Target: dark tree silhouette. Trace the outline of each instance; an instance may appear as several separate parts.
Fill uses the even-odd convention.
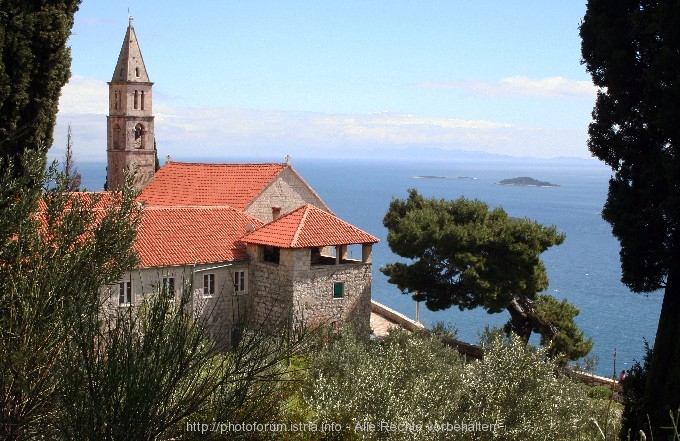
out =
[[[53,133],[61,90],[70,77],[70,50],[66,44],[81,0],[46,1],[0,0],[0,158],[12,160],[14,173],[22,173],[21,158],[26,150],[39,152],[38,160],[45,162],[46,154],[53,141]],[[2,161],[0,167],[7,167],[10,161]],[[37,188],[43,183],[36,182],[32,185]]]
[[[634,1],[590,0],[580,29],[583,62],[599,90],[589,130],[589,150],[613,169],[614,174],[610,180],[608,197],[603,212],[621,246],[622,281],[634,292],[649,292],[664,289],[663,303],[640,417],[645,419],[648,414],[654,430],[670,423],[668,411],[680,406],[680,243],[680,52],[680,4],[676,1]]]

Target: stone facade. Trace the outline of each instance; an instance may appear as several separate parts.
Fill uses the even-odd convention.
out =
[[[264,222],[271,222],[276,214],[277,218],[293,211],[303,205],[307,203],[311,204],[327,212],[332,212],[321,199],[291,167],[287,167],[245,208],[244,212]]]
[[[119,283],[102,288],[102,295],[110,312],[139,306],[150,296],[159,293],[161,286],[170,286],[177,297],[185,287],[191,288],[191,308],[195,318],[207,326],[215,340],[229,346],[244,325],[273,330],[292,324],[318,325],[323,323],[339,325],[352,316],[369,323],[371,308],[371,282],[372,278],[371,247],[378,239],[336,218],[324,202],[287,163],[277,175],[249,177],[265,187],[254,197],[248,192],[247,204],[239,205],[239,215],[253,221],[245,224],[232,220],[199,225],[195,219],[190,219],[181,234],[176,231],[181,222],[176,219],[154,223],[151,217],[144,217],[140,230],[146,240],[141,248],[170,259],[142,262],[146,266],[125,274]],[[152,111],[152,88],[131,21],[109,87],[109,113],[107,126],[108,190],[116,190],[123,184],[126,170],[136,176],[136,187],[141,190],[153,179],[155,162],[154,139],[154,119]],[[270,222],[301,209],[307,210],[299,224],[287,227],[307,227],[311,232],[307,238],[317,242],[274,248],[269,240],[279,240],[277,229],[287,219],[281,219],[279,224]],[[167,199],[158,205],[178,213],[186,202],[173,204],[177,199],[176,186],[165,184],[160,174],[152,186],[163,185],[161,191]],[[213,188],[228,188],[238,193],[232,185],[235,177],[215,179]],[[266,232],[265,242],[248,242],[247,238],[273,225],[273,233]],[[361,247],[360,259],[352,260],[347,252],[348,243]],[[323,219],[306,225],[304,220],[315,215]],[[214,250],[238,251],[231,254],[215,256]],[[162,263],[176,266],[153,267]],[[301,232],[291,230],[297,238]],[[149,203],[147,214],[154,207]],[[176,237],[182,241],[171,242]]]
[[[323,263],[312,263],[312,252],[311,248],[293,249],[281,249],[278,263],[264,261],[264,247],[260,245],[250,245],[249,249],[252,259],[251,268],[252,276],[253,303],[251,321],[257,324],[269,323],[275,326],[285,322],[302,323],[312,326],[320,324],[341,324],[351,317],[368,322],[370,318],[372,269],[371,261],[349,260],[335,262],[335,258],[331,256],[324,256]]]
[[[232,340],[231,332],[246,323],[254,328],[272,330],[291,325],[315,326],[322,324],[338,325],[352,318],[368,323],[370,318],[372,269],[371,261],[351,260],[341,260],[335,263],[335,256],[322,256],[323,263],[312,263],[312,250],[308,248],[296,249],[281,249],[278,263],[264,261],[264,247],[259,245],[248,245],[251,262],[236,262],[160,268],[141,268],[125,274],[119,283],[106,287],[103,293],[110,311],[120,308],[137,307],[146,299],[158,293],[163,280],[172,277],[175,296],[181,295],[182,289],[191,287],[192,274],[194,275],[191,306],[195,317],[208,326],[216,341],[225,342]],[[234,284],[236,271],[245,274],[244,291],[236,293]],[[212,276],[213,292],[208,294],[204,293],[204,278]],[[126,291],[130,283],[129,298]]]
[[[109,87],[109,114],[107,118],[107,190],[117,190],[125,183],[125,171],[135,176],[134,187],[139,191],[153,178],[155,167],[154,132],[154,119],[152,105],[152,84],[149,80],[135,32],[130,22]]]

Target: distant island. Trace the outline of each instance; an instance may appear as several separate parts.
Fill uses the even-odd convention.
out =
[[[445,176],[429,175],[420,175],[418,176],[413,176],[414,179],[449,179],[449,178]],[[459,176],[454,179],[467,180],[475,180],[478,178],[473,177],[463,176]]]
[[[517,178],[506,179],[502,180],[497,183],[498,185],[519,186],[525,186],[548,187],[558,187],[559,185],[544,181],[540,181],[530,177],[515,177]]]

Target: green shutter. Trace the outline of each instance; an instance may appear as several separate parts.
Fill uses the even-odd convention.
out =
[[[336,298],[343,298],[344,296],[344,283],[342,282],[335,282],[333,288],[333,297]]]

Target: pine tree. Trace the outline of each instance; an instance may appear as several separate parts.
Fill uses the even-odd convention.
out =
[[[388,243],[393,252],[408,259],[411,263],[400,262],[387,264],[380,270],[405,293],[412,293],[414,300],[424,301],[429,310],[440,310],[455,306],[462,310],[482,307],[490,313],[496,313],[506,310],[511,314],[507,327],[527,343],[533,331],[541,334],[543,344],[549,347],[549,354],[575,360],[586,355],[592,347],[592,341],[584,336],[573,320],[579,312],[574,306],[539,293],[548,287],[548,276],[539,255],[551,246],[561,244],[565,238],[552,227],[546,227],[526,219],[513,219],[501,208],[490,210],[484,202],[462,198],[452,201],[423,198],[416,190],[410,190],[408,200],[392,200],[383,222],[388,229]]]

